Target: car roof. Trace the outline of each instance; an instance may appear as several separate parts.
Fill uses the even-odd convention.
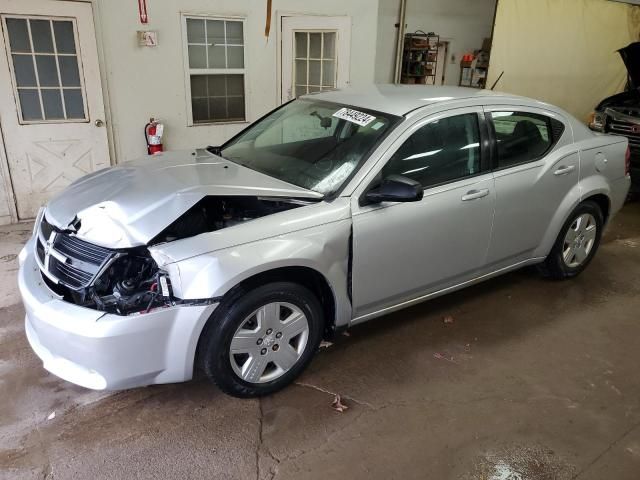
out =
[[[492,98],[514,98],[524,99],[522,97],[486,90],[462,87],[423,85],[403,85],[386,84],[382,85],[371,85],[364,87],[351,87],[344,89],[334,90],[306,95],[301,98],[305,98],[329,101],[372,110],[399,116],[405,115],[412,110],[437,103],[465,99]]]

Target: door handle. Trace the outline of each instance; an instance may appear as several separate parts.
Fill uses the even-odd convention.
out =
[[[490,194],[488,189],[474,190],[476,189],[468,191],[464,196],[460,197],[462,201],[469,201],[481,198],[486,196]]]
[[[566,166],[562,166],[558,168],[558,169],[554,171],[554,175],[559,176],[568,174],[575,170],[575,166],[573,165],[568,165]]]

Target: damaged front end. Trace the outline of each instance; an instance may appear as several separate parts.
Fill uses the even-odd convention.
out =
[[[108,249],[82,240],[70,231],[62,231],[49,224],[44,216],[37,227],[36,250],[36,258],[44,279],[51,290],[62,297],[65,301],[96,310],[122,315],[148,311],[157,308],[171,305],[172,301],[170,282],[166,273],[160,270],[145,247],[139,247],[123,250]]]
[[[174,296],[169,273],[160,268],[150,253],[148,247],[230,227],[255,219],[312,203],[313,201],[290,198],[262,197],[205,196],[159,233],[146,245],[116,249],[107,248],[82,239],[82,222],[76,221],[66,229],[60,229],[48,222],[45,214],[41,214],[36,228],[36,258],[45,281],[51,290],[70,303],[108,313],[120,315],[147,313],[156,309],[188,304],[205,304],[212,299],[186,301]]]

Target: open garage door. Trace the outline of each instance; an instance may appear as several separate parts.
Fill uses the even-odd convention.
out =
[[[555,0],[546,2],[526,0],[498,0],[487,86],[491,86],[504,70],[504,75],[496,86],[496,90],[528,96],[561,106],[581,120],[586,121],[588,115],[601,99],[623,90],[626,82],[626,70],[616,50],[638,40],[640,33],[640,7],[604,0]]]

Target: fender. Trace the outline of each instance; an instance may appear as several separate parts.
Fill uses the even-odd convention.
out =
[[[351,219],[321,225],[308,229],[219,250],[183,260],[167,266],[173,284],[177,285],[174,292],[184,300],[222,297],[236,285],[255,275],[284,267],[307,267],[321,274],[326,280],[333,293],[336,307],[336,326],[347,325],[351,319],[351,303],[348,296],[348,266]]]
[[[579,181],[567,194],[563,199],[549,225],[538,248],[534,251],[533,256],[536,257],[545,258],[550,252],[563,226],[573,211],[581,202],[590,197],[597,194],[602,194],[610,198],[610,189],[605,180],[602,176],[593,175]]]

